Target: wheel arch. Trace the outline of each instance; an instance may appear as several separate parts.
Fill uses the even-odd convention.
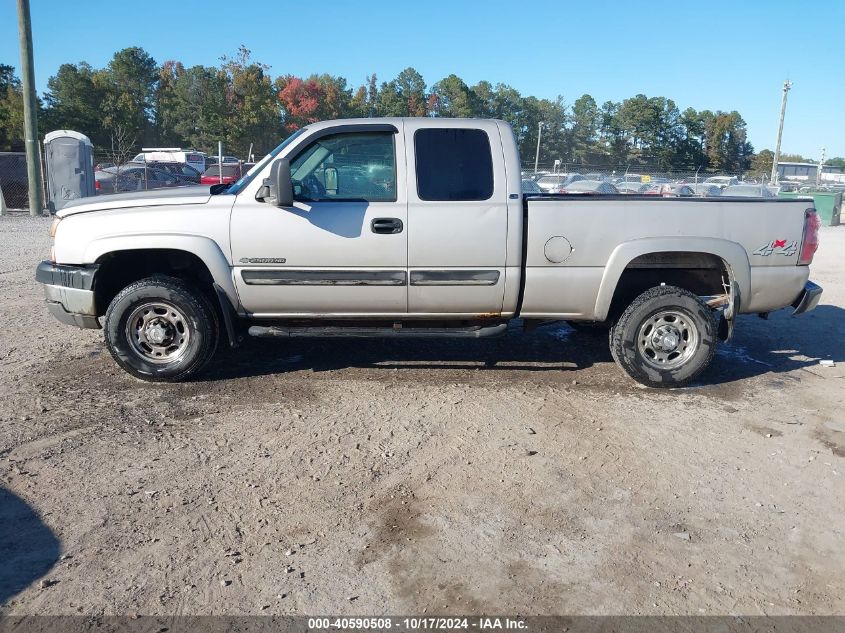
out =
[[[214,285],[218,286],[229,300],[232,306],[239,306],[238,296],[232,278],[230,265],[218,244],[211,239],[197,236],[161,235],[134,235],[94,240],[86,249],[85,260],[97,263],[99,267],[95,284],[95,295],[98,313],[103,313],[111,300],[122,287],[145,276],[153,274],[170,274],[177,277],[202,282],[204,288],[214,297]]]
[[[649,281],[649,287],[663,282],[684,287],[679,275],[694,270],[705,270],[717,266],[727,275],[729,286],[732,290],[730,300],[737,303],[741,296],[750,296],[750,266],[745,248],[736,242],[721,239],[670,237],[638,239],[623,243],[616,247],[610,256],[601,281],[595,305],[595,317],[597,321],[606,320],[615,306],[626,292],[635,296],[645,290],[647,286],[627,288],[627,284],[635,277],[646,277],[650,279],[665,277],[662,282]],[[651,275],[636,274],[632,271],[652,271]],[[734,315],[738,312],[738,305],[732,307]]]

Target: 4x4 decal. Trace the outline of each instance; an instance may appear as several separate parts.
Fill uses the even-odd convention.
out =
[[[765,245],[754,251],[752,255],[765,256],[769,256],[773,254],[777,254],[787,256],[791,256],[796,254],[798,247],[796,239],[788,243],[786,240],[773,240]]]

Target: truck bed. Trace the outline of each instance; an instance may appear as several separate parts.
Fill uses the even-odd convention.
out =
[[[695,253],[710,254],[722,259],[729,281],[735,282],[740,293],[739,312],[764,312],[787,306],[799,295],[809,276],[808,267],[797,265],[803,235],[805,211],[813,206],[810,200],[735,198],[666,198],[654,196],[545,194],[524,196],[522,221],[528,225],[523,240],[524,281],[519,313],[525,317],[587,319],[603,320],[607,316],[620,276],[635,269],[640,274],[684,261],[698,271],[714,266],[712,257],[695,258]]]

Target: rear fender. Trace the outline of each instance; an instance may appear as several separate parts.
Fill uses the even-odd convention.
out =
[[[725,262],[731,287],[739,290],[737,297],[730,297],[734,315],[739,311],[738,301],[740,296],[750,296],[750,266],[747,253],[744,247],[738,243],[723,239],[671,236],[673,237],[645,238],[625,242],[616,247],[610,256],[601,281],[595,307],[595,321],[603,321],[607,319],[611,304],[620,279],[627,266],[636,258],[645,255],[663,252],[682,252],[707,254],[717,256]]]

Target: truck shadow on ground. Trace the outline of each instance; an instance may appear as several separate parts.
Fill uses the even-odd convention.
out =
[[[390,339],[346,338],[324,339],[246,339],[240,348],[222,353],[199,380],[216,380],[304,370],[331,371],[353,367],[392,370],[396,369],[545,371],[575,370],[591,366],[595,363],[611,360],[605,335],[596,340],[591,336],[578,333],[561,323],[546,325],[529,332],[510,330],[502,337],[484,339]],[[584,336],[588,345],[574,344],[578,336]]]
[[[7,489],[0,487],[0,567],[0,606],[47,573],[59,559],[60,551],[60,541],[44,523],[33,508]]]
[[[605,331],[577,332],[563,323],[554,323],[524,332],[517,329],[509,330],[506,335],[495,339],[418,339],[396,340],[372,339],[246,339],[240,348],[222,353],[199,380],[212,381],[306,370],[321,372],[355,367],[382,370],[443,370],[522,371],[539,372],[580,370],[601,363],[612,363]],[[821,305],[813,312],[792,319],[788,310],[776,313],[767,321],[752,315],[740,316],[733,340],[720,344],[714,362],[695,384],[708,385],[729,383],[769,373],[780,373],[818,365],[821,359],[833,360],[837,365],[845,363],[845,309],[830,305]]]
[[[717,384],[737,381],[767,373],[784,373],[799,369],[817,367],[821,370],[836,372],[836,368],[829,369],[820,367],[819,360],[832,360],[838,368],[845,366],[845,309],[831,305],[820,305],[814,311],[792,318],[790,309],[771,314],[767,321],[753,315],[742,315],[738,321],[733,339],[727,343],[721,343],[711,366],[701,377],[700,383]]]

